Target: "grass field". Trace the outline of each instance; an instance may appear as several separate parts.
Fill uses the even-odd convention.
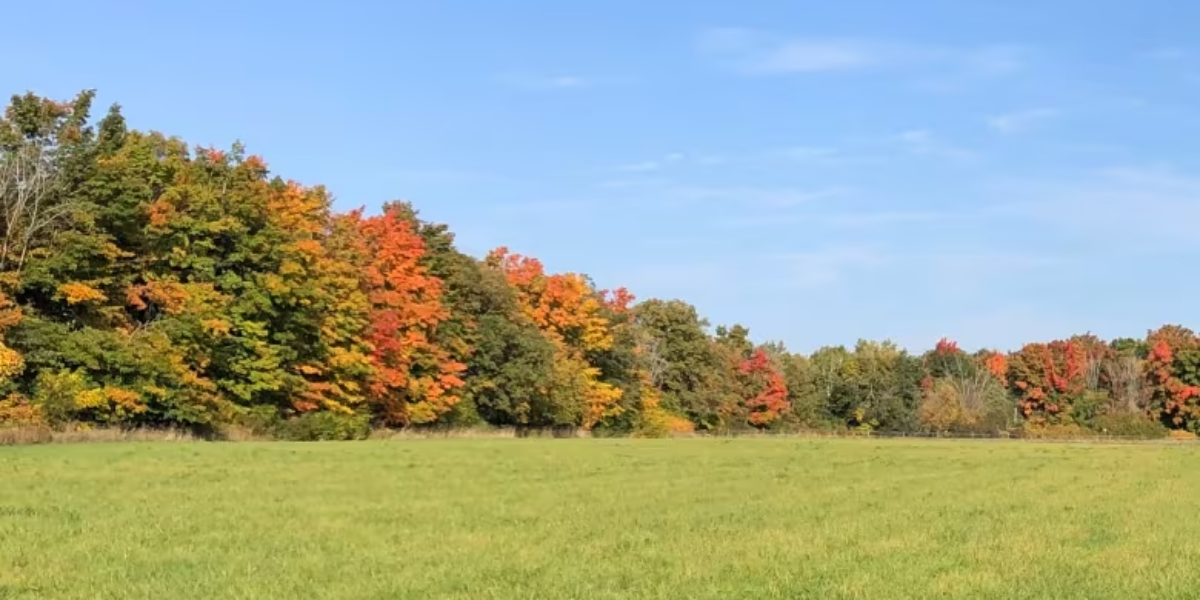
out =
[[[110,599],[659,598],[998,598],[1161,599],[1200,597],[1200,448],[1189,446],[1117,446],[992,442],[757,439],[753,440],[454,440],[310,444],[107,444],[0,448],[0,599]]]

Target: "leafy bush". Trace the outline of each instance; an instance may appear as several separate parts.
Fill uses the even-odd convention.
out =
[[[253,436],[274,437],[281,425],[282,420],[275,408],[271,406],[259,405],[244,411],[237,419],[237,424],[247,429]]]
[[[488,424],[480,414],[476,402],[471,398],[463,398],[452,406],[441,418],[442,423],[447,427],[453,429],[457,428],[468,429],[486,426]]]
[[[659,406],[654,405],[646,408],[639,412],[634,421],[631,436],[645,438],[657,438],[668,437],[673,431],[674,421],[676,417]]]
[[[1097,426],[1098,419],[1102,416],[1102,409],[1109,401],[1109,396],[1107,392],[1099,392],[1093,391],[1084,393],[1073,399],[1071,407],[1071,418],[1075,423],[1086,424],[1092,424],[1093,428],[1100,430]]]
[[[258,406],[243,411],[235,425],[249,432],[251,438],[269,438],[292,441],[338,441],[366,439],[370,433],[370,419],[368,415],[351,415],[322,411],[305,413],[291,418],[283,418],[273,406]]]
[[[369,417],[365,415],[348,415],[329,412],[311,412],[289,419],[280,421],[275,430],[275,436],[280,439],[294,441],[342,441],[366,439],[371,431]]]
[[[1090,434],[1078,425],[1073,423],[1065,424],[1038,424],[1026,423],[1020,430],[1021,437],[1033,439],[1072,439],[1077,438],[1086,437]]]
[[[49,425],[56,429],[61,430],[77,419],[79,410],[78,399],[89,387],[80,371],[44,371],[38,375],[34,385],[33,402],[41,411]]]
[[[39,427],[45,424],[44,414],[37,406],[30,403],[23,397],[17,394],[11,394],[5,398],[0,398],[0,427],[12,428],[27,427]]]
[[[1092,426],[1095,431],[1107,435],[1144,439],[1159,439],[1167,437],[1168,431],[1160,422],[1148,419],[1140,413],[1116,413],[1114,414],[1102,414],[1093,420]]]

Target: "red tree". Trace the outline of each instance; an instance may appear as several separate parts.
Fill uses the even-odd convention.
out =
[[[421,262],[426,249],[412,222],[394,206],[383,214],[361,221],[361,231],[368,247],[369,262],[365,274],[371,308],[368,338],[373,347],[371,358],[376,371],[369,392],[388,423],[403,425],[432,422],[451,409],[458,399],[453,392],[464,384],[459,376],[465,369],[465,365],[452,360],[448,352],[433,342],[433,335],[438,325],[450,316],[442,301],[442,281],[428,272]]]
[[[772,364],[765,351],[759,348],[739,364],[739,372],[744,382],[744,405],[748,412],[747,421],[757,427],[765,427],[780,419],[789,408],[788,393],[783,375]]]
[[[1200,419],[1200,406],[1196,403],[1200,396],[1200,387],[1190,385],[1181,378],[1181,371],[1187,371],[1180,363],[1190,362],[1179,358],[1195,357],[1195,351],[1200,350],[1200,340],[1192,330],[1177,326],[1166,326],[1149,334],[1147,341],[1150,347],[1147,363],[1147,375],[1152,392],[1152,405],[1161,415],[1175,426],[1181,428],[1187,426],[1188,422]]]

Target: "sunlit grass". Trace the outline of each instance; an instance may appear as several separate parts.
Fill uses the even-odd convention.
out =
[[[0,448],[0,599],[529,598],[1005,598],[1196,598],[1200,592],[1200,520],[1194,519],[1200,496],[1200,447],[877,440],[480,440],[476,439],[316,444],[114,444]]]

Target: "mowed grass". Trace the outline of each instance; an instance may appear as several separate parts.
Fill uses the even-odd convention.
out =
[[[1191,446],[1050,444],[1007,442],[743,439],[733,440],[444,440],[311,444],[120,444],[0,448],[0,599],[94,599],[621,598],[850,598],[1159,599],[1200,597],[1200,448]]]

